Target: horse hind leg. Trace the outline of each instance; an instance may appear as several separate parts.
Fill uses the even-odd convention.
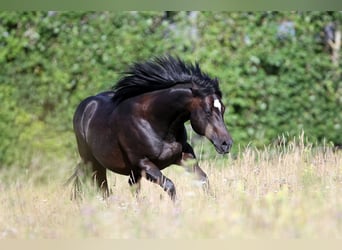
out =
[[[82,162],[78,163],[76,167],[75,171],[72,175],[66,182],[64,185],[66,186],[73,182],[73,187],[71,193],[71,200],[78,200],[76,199],[81,198],[84,194],[82,187],[86,186],[87,182],[92,180],[94,185],[101,191],[104,198],[108,197],[110,193],[109,191],[106,173],[106,169],[96,161],[88,161],[86,164],[83,160]]]
[[[107,175],[106,168],[104,168],[101,164],[97,162],[93,162],[92,167],[93,171],[92,176],[94,183],[98,188],[101,192],[104,198],[105,198],[109,197],[110,193],[109,191],[107,179]]]
[[[76,192],[81,188],[76,186],[80,186],[79,180],[82,176],[81,182],[85,182],[88,180],[92,179],[94,183],[102,192],[104,198],[107,198],[109,196],[109,192],[107,180],[106,169],[96,160],[91,151],[88,147],[86,142],[82,135],[76,130],[76,136],[80,157],[81,155],[82,162],[77,165],[76,170],[74,174],[76,178],[74,188],[74,192]]]

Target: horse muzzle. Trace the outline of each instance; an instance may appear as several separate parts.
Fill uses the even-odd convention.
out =
[[[217,129],[211,125],[210,125],[206,127],[205,131],[205,135],[211,142],[214,146],[216,150],[219,154],[225,154],[229,152],[233,144],[233,141],[230,135],[225,127]]]
[[[217,142],[213,142],[214,146],[216,150],[219,154],[224,154],[229,153],[230,150],[233,144],[233,143],[232,139],[228,139],[226,140],[217,140]]]

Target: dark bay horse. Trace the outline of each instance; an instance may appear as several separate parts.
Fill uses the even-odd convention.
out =
[[[103,191],[105,196],[109,195],[106,173],[106,168],[116,173],[129,176],[128,184],[140,186],[140,181],[143,177],[159,185],[170,195],[171,199],[175,199],[176,191],[173,182],[162,174],[161,170],[173,164],[185,166],[187,161],[192,163],[190,170],[204,183],[208,184],[207,176],[197,163],[193,149],[187,141],[187,136],[184,123],[189,120],[195,132],[209,139],[219,154],[228,153],[232,145],[232,139],[225,126],[223,118],[225,108],[221,101],[222,96],[217,79],[212,79],[206,74],[202,72],[198,64],[187,64],[178,58],[168,56],[141,63],[135,63],[117,84],[112,91],[105,92],[87,98],[80,103],[75,113],[73,123],[79,152],[82,162],[73,176],[77,179],[80,166],[91,168],[89,174]]]

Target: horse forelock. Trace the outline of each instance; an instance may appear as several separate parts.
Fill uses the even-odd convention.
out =
[[[164,57],[157,57],[152,60],[140,63],[134,63],[114,87],[115,94],[113,98],[114,102],[119,103],[125,99],[152,91],[170,88],[178,84],[187,83],[192,83],[196,88],[197,93],[201,95],[215,94],[221,97],[221,92],[219,88],[218,78],[212,78],[201,70],[198,63],[192,64],[187,64],[178,57],[173,57],[169,55]]]

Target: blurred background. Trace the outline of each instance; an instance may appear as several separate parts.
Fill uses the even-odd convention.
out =
[[[218,77],[223,95],[223,101],[226,106],[225,121],[235,142],[233,154],[240,148],[249,145],[261,148],[272,143],[277,143],[278,138],[296,136],[304,132],[308,140],[317,143],[327,143],[339,147],[342,143],[342,84],[340,55],[342,12],[202,12],[192,11],[170,12],[67,12],[45,11],[41,12],[0,12],[0,168],[17,165],[24,168],[65,158],[77,161],[78,157],[72,126],[72,116],[79,102],[88,96],[110,89],[120,78],[122,73],[131,63],[166,54],[178,56],[189,62],[198,61],[202,69],[213,77]],[[190,136],[194,143],[201,141],[195,136]]]

